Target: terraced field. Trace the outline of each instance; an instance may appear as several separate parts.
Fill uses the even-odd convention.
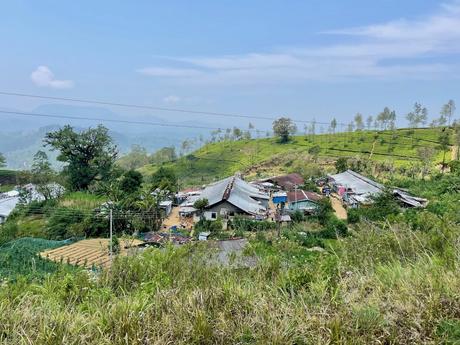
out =
[[[54,249],[44,251],[40,253],[40,257],[56,262],[67,263],[71,265],[81,266],[87,268],[97,267],[106,268],[110,266],[109,245],[109,239],[85,239],[70,245]],[[119,255],[126,256],[133,252],[136,246],[142,243],[142,241],[133,239],[131,240],[120,240],[120,251]]]

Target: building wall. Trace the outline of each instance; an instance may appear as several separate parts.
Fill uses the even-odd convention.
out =
[[[319,206],[315,203],[309,200],[305,200],[301,201],[296,202],[298,203],[293,202],[289,203],[288,208],[293,211],[297,210],[298,209],[314,209],[318,207]]]

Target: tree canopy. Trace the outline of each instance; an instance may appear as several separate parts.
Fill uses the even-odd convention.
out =
[[[273,128],[274,134],[280,138],[280,143],[285,143],[289,141],[290,135],[296,134],[297,128],[293,121],[289,118],[285,117],[281,117],[273,122]]]
[[[3,167],[7,166],[6,165],[6,160],[3,154],[1,152],[0,154],[0,168]]]
[[[44,142],[54,150],[58,150],[59,154],[57,160],[68,164],[63,171],[67,178],[69,186],[72,190],[86,190],[94,181],[108,179],[112,170],[117,154],[117,149],[108,133],[108,129],[102,125],[79,132],[75,131],[71,126],[67,125],[60,129],[46,134]]]

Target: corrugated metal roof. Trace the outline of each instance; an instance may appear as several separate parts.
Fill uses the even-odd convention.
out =
[[[266,210],[264,206],[259,203],[256,199],[268,200],[269,196],[265,193],[262,192],[257,188],[236,176],[232,176],[207,186],[198,198],[199,199],[207,198],[210,207],[224,200],[227,201],[236,207],[250,214],[257,214],[264,213]]]
[[[7,218],[9,215],[14,209],[19,202],[19,197],[10,197],[8,198],[0,199],[0,216]]]
[[[328,176],[337,184],[345,187],[351,189],[354,193],[359,194],[377,194],[381,192],[384,188],[384,186],[361,175],[351,170],[344,171],[346,172]]]
[[[316,193],[308,191],[300,190],[296,190],[298,191],[288,192],[287,195],[289,204],[290,203],[302,201],[307,200],[314,201],[314,202],[318,201],[322,199],[322,196]]]

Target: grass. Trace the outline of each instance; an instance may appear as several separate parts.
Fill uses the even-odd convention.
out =
[[[315,344],[323,343],[360,344],[384,343],[388,344],[441,343],[458,340],[458,320],[460,316],[460,287],[459,256],[444,254],[455,248],[455,241],[444,242],[442,248],[438,248],[433,233],[415,233],[403,224],[394,224],[388,232],[373,226],[357,227],[355,236],[340,240],[333,251],[312,254],[299,260],[292,259],[305,250],[294,242],[285,240],[255,241],[252,246],[259,256],[257,266],[250,269],[209,265],[209,251],[201,244],[147,250],[139,256],[117,260],[113,268],[96,278],[84,272],[69,274],[60,272],[48,277],[41,286],[31,283],[12,283],[0,293],[0,339],[6,343],[60,344],[65,343],[94,344]],[[458,225],[449,224],[441,230],[458,241],[460,232]]]
[[[173,163],[165,163],[164,166],[173,168],[176,172],[183,185],[199,185],[216,179],[225,177],[239,171],[251,176],[268,175],[276,173],[283,173],[298,170],[296,165],[314,161],[308,152],[311,147],[318,145],[320,149],[319,157],[322,162],[332,162],[338,157],[353,157],[357,156],[370,157],[370,152],[373,152],[372,160],[383,163],[390,162],[397,166],[407,166],[416,161],[410,157],[417,158],[417,148],[421,146],[429,146],[437,149],[438,144],[432,142],[437,140],[439,133],[439,129],[417,129],[412,132],[408,130],[403,129],[394,131],[367,131],[347,133],[323,134],[312,136],[294,136],[291,141],[285,144],[279,144],[276,138],[269,138],[211,143]],[[139,170],[146,175],[153,173],[159,167],[154,165],[147,165]],[[433,166],[442,161],[442,153],[438,152],[433,162]],[[450,153],[446,156],[450,160]]]
[[[103,196],[100,196],[84,192],[74,192],[70,193],[66,193],[60,201],[59,206],[71,208],[81,210],[91,210],[101,206],[105,202],[107,201],[107,198]]]

